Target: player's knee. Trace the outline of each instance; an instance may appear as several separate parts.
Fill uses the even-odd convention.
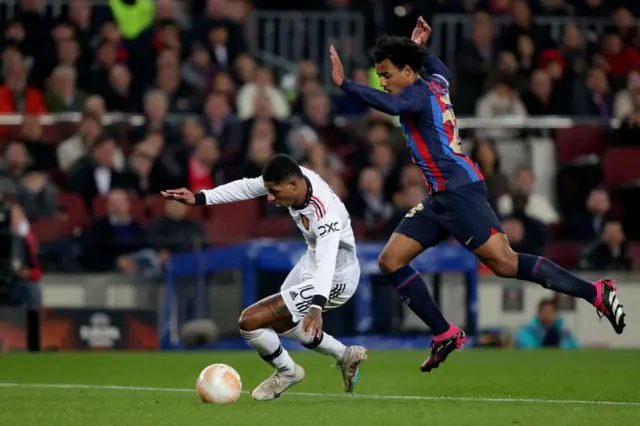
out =
[[[378,265],[381,271],[385,274],[389,274],[394,272],[403,266],[402,262],[396,257],[390,254],[386,251],[383,251],[378,258]]]
[[[257,321],[256,315],[254,315],[253,310],[250,306],[249,308],[244,309],[239,318],[238,322],[238,326],[240,330],[245,331],[254,331],[259,328]]]

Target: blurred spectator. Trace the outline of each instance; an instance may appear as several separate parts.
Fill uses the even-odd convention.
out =
[[[105,100],[108,109],[119,112],[136,112],[140,111],[140,104],[139,95],[132,86],[132,77],[128,68],[122,64],[115,64],[109,71],[108,87],[105,94]]]
[[[108,92],[110,71],[115,65],[119,63],[118,50],[118,46],[116,42],[107,41],[103,39],[97,49],[95,58],[89,69],[90,74],[89,78],[91,82],[91,92],[99,94],[106,98]]]
[[[607,70],[610,76],[614,78],[626,78],[629,72],[640,67],[640,54],[631,46],[624,46],[622,38],[616,27],[606,31],[603,40],[603,54],[608,66]]]
[[[225,183],[225,179],[220,160],[220,150],[217,141],[211,137],[206,137],[201,139],[197,142],[196,147],[186,166],[186,175],[187,185],[184,185],[193,192],[198,192],[204,189],[211,189]]]
[[[619,128],[614,131],[614,136],[610,141],[610,145],[627,146],[640,146],[640,85],[631,90],[632,109],[623,119]]]
[[[485,179],[490,200],[494,205],[498,199],[504,195],[509,193],[510,187],[508,179],[501,169],[500,164],[500,159],[493,143],[487,140],[478,140],[474,145],[471,155],[472,160],[477,163]]]
[[[612,98],[606,72],[605,70],[599,67],[593,67],[588,72],[586,82],[577,84],[580,88],[575,93],[573,108],[574,114],[580,116],[595,116],[603,118],[611,118],[612,112]]]
[[[519,98],[518,94],[513,88],[510,82],[503,80],[497,80],[493,85],[489,92],[479,99],[476,105],[476,115],[480,118],[494,118],[514,116],[518,116],[523,117],[527,115],[526,108]],[[478,129],[476,133],[478,138],[490,138],[495,140],[514,139],[519,135],[517,130],[501,128],[494,128],[490,129]]]
[[[23,143],[16,141],[11,141],[5,148],[4,155],[0,164],[0,193],[9,194],[16,194],[17,190],[17,185],[24,175],[30,163],[30,159],[26,147]]]
[[[362,170],[358,178],[358,190],[352,194],[347,204],[349,213],[354,218],[363,219],[368,230],[374,230],[391,218],[394,213],[394,207],[385,197],[383,189],[383,181],[381,171],[374,167],[368,167]]]
[[[576,15],[581,16],[599,18],[609,18],[611,15],[611,10],[609,6],[605,0],[585,0],[581,2],[576,2]]]
[[[39,281],[42,275],[42,270],[38,259],[37,250],[37,242],[35,236],[31,230],[30,225],[20,205],[16,203],[12,203],[11,208],[11,232],[16,240],[15,246],[18,250],[20,263],[17,270],[17,278],[11,282],[7,301],[10,306],[23,306],[29,310],[36,310],[40,309],[42,296],[39,286]],[[3,305],[6,300],[2,300]]]
[[[249,178],[261,176],[263,168],[270,157],[274,154],[273,145],[270,141],[256,135],[251,141],[249,145],[248,156],[247,160],[244,165],[242,175]]]
[[[140,145],[128,159],[129,169],[132,179],[132,188],[141,200],[154,192],[160,189],[158,188],[154,188],[150,178],[153,165],[155,158],[144,146]]]
[[[474,15],[473,25],[470,38],[464,42],[459,52],[456,62],[456,69],[459,82],[459,91],[466,95],[458,97],[456,104],[456,112],[461,115],[473,113],[476,101],[482,96],[484,83],[487,79],[490,70],[493,65],[496,54],[493,36],[493,30],[490,16],[484,12],[479,12]]]
[[[563,319],[558,314],[557,305],[553,299],[544,299],[539,302],[537,315],[526,325],[521,327],[518,331],[515,340],[515,347],[519,349],[536,349],[547,348],[576,349],[580,346],[569,330],[563,326]]]
[[[318,135],[321,140],[331,149],[335,149],[346,146],[349,140],[347,134],[333,122],[332,117],[330,99],[324,92],[314,92],[305,97],[303,122],[311,127]]]
[[[516,215],[507,217],[502,220],[502,225],[510,245],[515,252],[538,255],[542,254],[548,242],[548,233],[544,225],[540,222],[527,216],[520,210],[516,210]]]
[[[146,234],[140,225],[133,217],[131,213],[131,204],[128,194],[123,189],[115,189],[108,192],[108,212],[107,216],[99,219],[93,223],[88,231],[84,236],[83,253],[83,264],[88,270],[97,271],[110,271],[115,270],[117,261],[119,257],[139,250],[146,246]]]
[[[118,257],[118,267],[121,271],[132,275],[136,274],[146,279],[161,279],[165,264],[172,254],[191,252],[202,249],[204,244],[204,232],[201,226],[193,220],[186,217],[189,207],[173,201],[166,201],[164,215],[155,219],[149,226],[148,231],[149,248]]]
[[[29,168],[25,173],[17,188],[17,198],[27,217],[31,221],[42,219],[51,218],[57,213],[59,207],[58,204],[57,191],[55,187],[48,179],[47,175],[40,170],[33,168]]]
[[[0,114],[24,113],[33,114],[45,114],[47,110],[42,93],[37,89],[27,85],[27,78],[28,74],[24,59],[21,54],[11,55],[10,59],[2,64],[4,84],[0,86]]]
[[[638,29],[636,25],[636,19],[628,8],[636,2],[622,2],[622,4],[614,10],[613,16],[613,21],[625,45],[638,49],[640,46],[640,42]],[[636,5],[635,4],[637,10],[637,3]]]
[[[613,106],[613,118],[619,119],[621,120],[625,118],[640,106],[640,104],[634,101],[633,90],[640,87],[640,70],[633,70],[628,73],[626,83],[626,87],[616,93]]]
[[[400,178],[400,172],[396,163],[395,153],[391,147],[385,143],[380,143],[373,146],[370,158],[371,165],[377,169],[383,181],[383,193],[385,198],[389,199],[399,190],[398,186]]]
[[[585,204],[586,210],[583,212],[574,213],[572,217],[569,217],[567,221],[568,235],[576,241],[590,241],[600,236],[605,222],[613,218],[610,212],[611,204],[608,191],[604,188],[596,188],[590,191]]]
[[[566,72],[569,77],[573,78],[584,73],[587,67],[586,60],[586,53],[587,49],[579,28],[574,24],[568,24],[564,28],[562,43],[559,49],[562,55],[566,64]]]
[[[528,78],[535,67],[536,52],[533,40],[527,35],[520,35],[517,42],[517,54],[519,73],[522,77]]]
[[[526,0],[512,0],[511,3],[510,13],[513,20],[511,24],[506,28],[501,37],[501,44],[509,50],[513,52],[517,52],[517,42],[520,35],[527,35],[532,39],[535,45],[544,48],[548,46],[549,40],[542,28],[533,23],[532,18],[531,10]]]
[[[85,156],[101,135],[103,131],[102,126],[98,117],[92,114],[85,114],[82,119],[77,133],[68,139],[59,144],[57,151],[57,155],[59,167],[64,171],[69,172],[72,168],[81,158]],[[113,160],[113,168],[118,171],[123,171],[125,162],[124,156],[121,150],[116,147]]]
[[[142,126],[138,126],[132,129],[131,134],[132,142],[140,142],[150,132],[159,132],[163,134],[165,141],[176,144],[180,142],[173,137],[172,127],[166,120],[168,109],[168,99],[165,93],[159,90],[151,90],[144,96],[144,108],[145,122]]]
[[[498,213],[502,216],[508,216],[514,214],[514,208],[513,195],[520,195],[526,197],[524,212],[527,216],[538,220],[546,224],[551,224],[559,222],[560,218],[556,210],[547,197],[533,192],[534,191],[535,177],[533,171],[528,167],[519,167],[516,173],[513,189],[510,194],[506,194],[499,198],[497,204]]]
[[[125,175],[114,168],[114,160],[116,149],[116,144],[112,137],[102,133],[91,146],[87,155],[78,161],[70,170],[68,175],[67,186],[69,191],[77,194],[83,197],[88,208],[91,208],[92,200],[98,196],[106,196],[113,189],[127,187],[127,180]]]
[[[233,69],[234,69],[236,80],[239,85],[242,85],[250,82],[255,74],[256,68],[257,66],[254,59],[249,55],[245,53],[241,53],[235,60]]]
[[[630,270],[632,263],[625,234],[622,225],[619,221],[610,220],[604,223],[599,240],[584,249],[581,257],[579,266],[584,269],[596,270],[600,271],[605,270]]]
[[[307,153],[306,161],[308,164],[309,168],[313,170],[325,179],[334,174],[341,175],[344,170],[344,166],[337,156],[331,153],[323,143],[318,143],[311,146]]]
[[[236,121],[235,117],[232,113],[230,106],[226,97],[217,93],[212,93],[207,97],[204,110],[204,123],[207,133],[220,141],[223,148],[227,147],[229,140],[232,127]]]
[[[57,162],[55,141],[44,140],[43,128],[39,121],[38,116],[32,115],[24,115],[22,124],[20,127],[20,132],[19,137],[26,145],[30,157],[32,161],[32,166],[39,170],[49,170],[56,169],[58,165]]]
[[[94,115],[96,117],[101,121],[106,113],[106,104],[103,98],[99,95],[90,95],[86,100],[85,105],[83,109],[83,113],[88,114]]]
[[[48,111],[52,113],[71,112],[79,112],[83,110],[88,94],[81,89],[78,89],[76,85],[76,72],[74,68],[68,65],[59,65],[53,71],[50,82],[50,89],[45,94],[45,101]]]
[[[492,70],[487,79],[485,89],[488,87],[490,89],[499,82],[508,84],[515,92],[517,94],[524,92],[528,86],[528,79],[527,77],[529,70],[524,68],[521,73],[520,71],[518,59],[514,53],[510,51],[503,51],[499,53],[496,67]],[[522,39],[528,36],[521,36]]]
[[[312,146],[320,142],[317,134],[308,126],[299,126],[291,130],[287,137],[287,148],[292,158],[299,162],[306,158]]]
[[[523,95],[523,101],[529,115],[535,116],[556,115],[560,115],[562,112],[558,103],[552,102],[551,96],[552,92],[552,83],[548,74],[542,70],[537,70],[532,74],[529,91]]]
[[[275,87],[271,71],[266,68],[258,68],[255,72],[252,82],[245,84],[240,90],[237,97],[237,103],[238,117],[242,120],[253,117],[256,113],[257,104],[256,100],[262,92],[267,97],[272,110],[273,117],[277,119],[285,119],[289,117],[290,113],[290,107],[282,92]]]
[[[190,54],[186,61],[181,68],[181,73],[184,80],[192,89],[197,91],[204,90],[213,75],[214,69],[209,52],[199,43],[195,43],[191,48]]]

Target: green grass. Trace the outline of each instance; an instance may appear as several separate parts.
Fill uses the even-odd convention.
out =
[[[245,393],[236,405],[220,406],[201,403],[193,390],[198,373],[207,365],[217,362],[227,363],[237,369],[242,377],[245,391],[249,391],[272,372],[254,352],[120,354],[20,354],[0,356],[0,383],[33,384],[65,384],[169,388],[174,390],[132,390],[93,388],[63,388],[30,386],[0,387],[0,425],[75,426],[129,425],[142,426],[180,425],[278,425],[313,426],[338,424],[366,426],[421,425],[567,425],[640,425],[640,351],[523,352],[471,350],[455,354],[439,369],[430,374],[419,373],[419,367],[425,353],[411,351],[391,352],[373,351],[363,367],[355,398],[341,395],[341,380],[330,359],[314,353],[296,352],[292,355],[307,371],[307,379],[273,402],[255,402]],[[626,404],[596,404],[604,401],[615,401]]]

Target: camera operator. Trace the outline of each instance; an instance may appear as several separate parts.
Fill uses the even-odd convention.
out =
[[[0,244],[1,248],[0,281],[0,305],[19,306],[24,307],[31,312],[39,309],[41,304],[41,294],[38,282],[42,274],[41,268],[38,259],[36,241],[23,210],[18,203],[0,200]]]

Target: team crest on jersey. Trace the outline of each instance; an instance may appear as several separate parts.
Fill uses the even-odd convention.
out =
[[[301,220],[303,225],[306,230],[309,230],[309,221],[307,217],[305,215],[301,214],[300,213]]]

